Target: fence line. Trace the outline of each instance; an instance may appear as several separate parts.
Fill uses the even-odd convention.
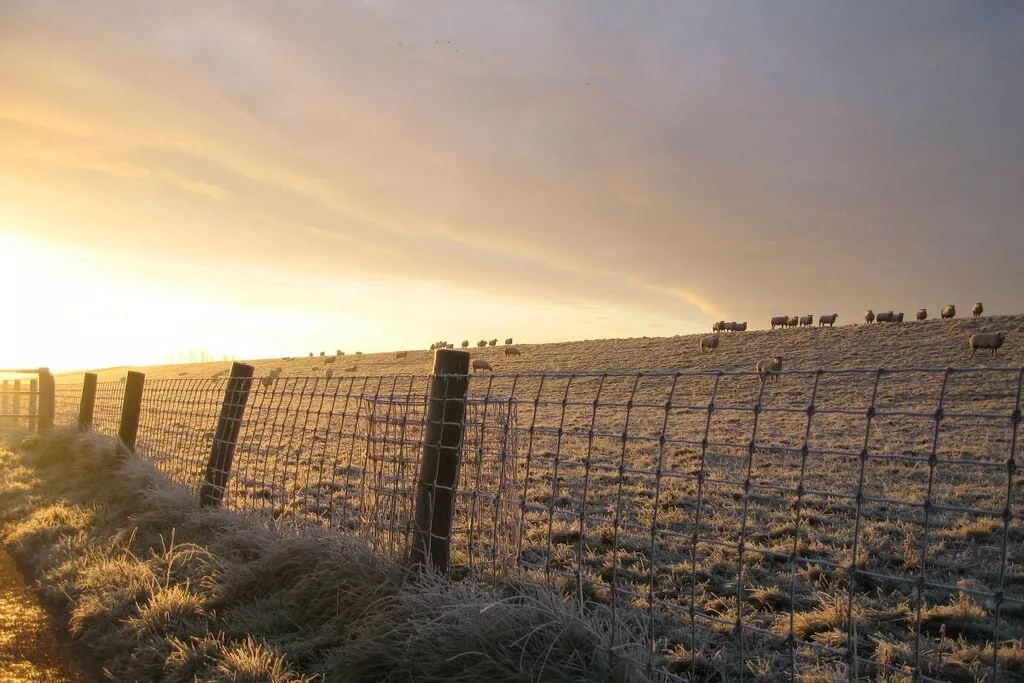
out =
[[[450,541],[451,573],[488,577],[523,576],[578,598],[606,603],[616,621],[640,627],[652,656],[650,673],[672,680],[800,678],[805,675],[942,680],[960,676],[1008,681],[1024,664],[1024,483],[1019,466],[1022,368],[908,368],[790,371],[762,384],[749,372],[553,373],[471,376],[466,397]],[[320,524],[363,537],[379,551],[407,558],[415,525],[416,486],[430,417],[430,377],[261,377],[253,382],[222,504],[282,524]],[[229,378],[148,380],[144,394],[137,452],[198,496]],[[113,435],[119,427],[103,417],[118,414],[118,383],[99,384],[94,428]],[[74,386],[58,386],[58,422],[71,424]]]

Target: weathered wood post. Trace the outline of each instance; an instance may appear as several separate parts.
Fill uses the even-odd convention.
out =
[[[252,382],[254,367],[243,363],[233,362],[213,442],[204,480],[201,486],[199,498],[202,506],[217,507],[221,504],[230,474],[235,449]]]
[[[2,389],[0,389],[0,420],[4,423],[9,423],[11,420],[10,416],[11,412],[10,387],[9,380],[2,380]]]
[[[56,408],[55,401],[55,380],[48,368],[39,368],[39,397],[38,420],[38,432],[41,434],[50,430],[53,426]]]
[[[83,432],[88,431],[92,428],[94,412],[98,379],[97,373],[85,373],[78,417],[78,429]]]
[[[126,377],[120,424],[118,434],[120,441],[131,451],[135,450],[140,417],[145,377],[144,373],[129,370]]]
[[[11,395],[12,404],[10,413],[12,426],[18,427],[21,411],[21,380],[16,378],[13,382],[13,391]]]
[[[39,383],[37,379],[31,379],[29,382],[28,420],[28,427],[29,431],[35,432],[37,428],[38,402],[39,388]]]
[[[411,565],[429,566],[443,573],[447,571],[450,557],[450,543],[459,465],[459,456],[464,430],[470,356],[469,351],[438,349],[435,354],[429,389],[423,451],[417,489],[416,509],[410,560]]]

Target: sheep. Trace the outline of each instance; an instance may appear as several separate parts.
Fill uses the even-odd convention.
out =
[[[703,337],[700,341],[700,349],[702,353],[707,352],[712,352],[718,347],[719,341],[719,337],[717,334],[714,334]]]
[[[1002,331],[998,332],[984,332],[972,334],[969,340],[969,345],[971,349],[970,357],[974,357],[975,353],[977,349],[986,349],[991,350],[991,355],[996,355],[997,351],[1004,344],[1006,333]]]
[[[507,338],[506,338],[504,343],[505,343],[506,346],[509,346],[513,344],[513,338],[511,337]]]
[[[494,347],[497,345],[498,340],[496,339],[491,339],[489,342],[489,346]]]
[[[769,379],[774,382],[778,382],[778,374],[782,370],[783,358],[779,356],[775,357],[758,361],[756,367],[760,381],[762,385]]]
[[[447,343],[445,347],[447,349],[453,349],[455,348],[453,343]]]
[[[395,360],[405,358],[409,355],[407,351],[398,351],[396,352],[395,353]]]
[[[977,317],[981,316],[984,311],[984,308],[982,302],[976,302],[972,308],[971,312],[973,317]]]
[[[717,333],[726,329],[728,324],[724,321],[718,321],[713,324],[712,332]]]
[[[922,308],[917,311],[916,318],[919,321],[925,321],[928,317],[927,309]]]
[[[746,331],[748,324],[745,320],[743,323],[731,322],[725,323],[725,330],[738,332],[739,331]]]
[[[335,354],[336,356],[340,356],[344,355],[344,353],[341,349],[337,349]]]
[[[479,348],[483,348],[487,346],[487,341],[485,340],[481,340],[477,342],[477,347]]]
[[[867,309],[864,317],[866,324],[870,324],[875,321],[876,317],[874,313],[871,309]]]
[[[771,318],[771,328],[774,329],[778,326],[783,327],[788,326],[789,316],[775,316]]]
[[[956,310],[955,305],[950,304],[944,307],[941,312],[941,317],[943,320],[948,319],[953,319],[956,315]]]
[[[904,312],[900,312],[896,314],[894,323],[895,322],[900,323],[904,322]]]
[[[467,340],[463,340],[461,343],[461,348],[463,348],[464,349],[469,347],[469,341]]]
[[[797,327],[799,323],[799,320],[798,316],[793,316],[789,318],[788,323],[788,327]]]
[[[813,326],[813,315],[806,315],[799,318],[799,326]]]
[[[309,356],[310,358],[314,357],[314,353],[313,352],[309,352]]]
[[[268,388],[273,384],[274,378],[269,376],[265,376],[260,379],[260,381],[263,387]]]
[[[896,319],[896,314],[892,311],[885,312],[879,312],[876,316],[876,322],[880,323],[885,322],[894,322]]]
[[[504,349],[505,356],[513,356],[513,355],[517,356],[521,355],[521,351],[516,347],[511,345],[507,345]]]
[[[323,373],[326,380],[330,380],[332,378],[333,374],[333,369],[331,368],[325,368]]]
[[[819,327],[827,324],[829,327],[833,327],[838,317],[837,312],[832,314],[825,314],[819,316]]]
[[[485,370],[493,372],[493,368],[488,361],[480,359],[474,359],[472,362],[472,370],[474,373],[480,370]]]

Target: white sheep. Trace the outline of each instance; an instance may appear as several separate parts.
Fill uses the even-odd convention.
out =
[[[813,315],[804,315],[799,318],[799,326],[813,326]]]
[[[920,308],[916,315],[916,319],[919,321],[925,321],[928,317],[927,308]]]
[[[866,324],[870,324],[876,320],[876,317],[874,313],[871,309],[867,309],[864,317]]]
[[[771,328],[774,329],[778,326],[783,327],[788,326],[789,320],[789,316],[773,316],[771,319]]]
[[[969,345],[971,349],[971,357],[974,357],[976,350],[981,349],[987,349],[992,351],[991,355],[996,355],[997,350],[1004,344],[1006,333],[1002,331],[998,332],[984,332],[972,334],[969,340]]]
[[[769,378],[774,382],[778,382],[778,373],[782,371],[783,357],[777,356],[771,358],[758,361],[756,367],[760,381],[763,385]]]
[[[511,345],[507,345],[504,350],[505,356],[517,356],[521,355],[521,351],[516,347]]]
[[[700,341],[700,348],[702,353],[707,352],[713,352],[719,346],[719,336],[715,334],[704,336]]]
[[[981,316],[984,311],[984,308],[982,302],[977,302],[973,305],[971,313],[973,317],[977,317]]]
[[[485,360],[479,359],[474,359],[472,362],[472,370],[475,374],[475,372],[485,370],[494,372],[490,363]]]
[[[825,314],[819,316],[819,327],[827,324],[831,327],[833,327],[838,317],[837,312],[832,314]]]
[[[945,320],[946,319],[953,319],[956,315],[956,310],[955,305],[950,304],[944,307],[941,312],[941,318]]]

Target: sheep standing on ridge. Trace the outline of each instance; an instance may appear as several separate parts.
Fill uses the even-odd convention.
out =
[[[702,353],[715,351],[719,344],[719,337],[717,334],[714,334],[703,337],[700,341],[700,348]]]
[[[827,324],[829,327],[833,327],[838,317],[837,312],[832,314],[819,315],[819,327]]]
[[[468,348],[469,345],[469,341],[467,340],[463,340],[461,343],[461,348]]]
[[[728,324],[724,321],[718,321],[713,324],[712,332],[717,333],[725,330]]]
[[[516,347],[511,345],[507,345],[504,349],[505,356],[517,356],[521,355],[521,351]]]
[[[799,326],[813,326],[813,315],[804,315],[799,318]]]
[[[996,355],[997,351],[1004,344],[1006,333],[1002,331],[998,332],[988,332],[976,333],[970,336],[969,341],[971,352],[970,356],[974,357],[976,350],[981,349],[986,349],[991,350],[991,355]]]
[[[480,359],[474,359],[472,362],[472,370],[474,373],[485,370],[493,372],[493,368],[488,361]]]
[[[875,321],[876,317],[874,313],[871,309],[867,309],[864,317],[866,324],[870,324]]]
[[[956,315],[956,310],[955,305],[950,304],[944,307],[941,312],[941,317],[943,320],[948,319],[953,319]]]
[[[787,324],[788,327],[797,327],[799,322],[799,318],[797,316],[793,316],[788,319]]]
[[[889,322],[895,322],[896,318],[896,314],[892,311],[885,312],[879,312],[876,316],[876,323]]]
[[[789,316],[775,316],[771,318],[771,329],[775,329],[777,326],[782,327],[788,326]]]
[[[922,321],[926,320],[928,316],[927,309],[923,308],[917,312],[916,317],[917,321]]]
[[[512,345],[513,343],[513,338],[510,337],[505,339],[505,345],[508,346]]]
[[[741,323],[737,322],[731,322],[725,323],[725,330],[735,332],[739,332],[746,331],[748,326],[747,320]]]
[[[904,322],[904,313],[902,312],[898,312],[900,313],[897,313],[895,318],[895,322],[900,323]]]
[[[483,348],[487,346],[487,341],[485,340],[481,340],[477,342],[477,347],[479,348]]]
[[[756,367],[760,381],[762,385],[769,380],[778,383],[778,374],[782,370],[783,358],[779,356],[775,357],[758,361]]]
[[[489,341],[489,346],[494,347],[497,345],[498,340],[497,339],[493,339]]]
[[[984,308],[982,302],[977,302],[973,305],[971,313],[973,317],[977,317],[981,316],[984,311]]]

